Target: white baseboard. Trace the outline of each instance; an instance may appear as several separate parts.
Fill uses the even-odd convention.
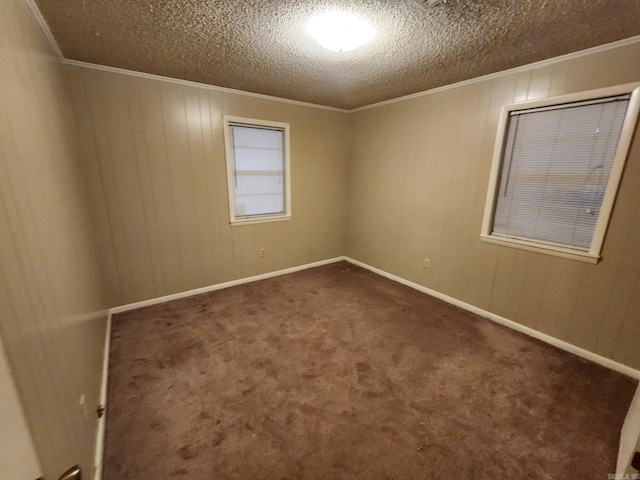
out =
[[[221,283],[142,301],[115,307],[109,310],[109,323],[111,319],[111,315],[209,292],[266,279],[338,262],[344,260],[401,284],[435,297],[451,304],[549,344],[578,356],[635,379],[640,380],[640,371],[567,342],[543,333],[483,309],[382,270],[346,256],[341,256],[285,269]]]
[[[100,404],[107,407],[108,370],[112,315],[144,307],[218,290],[300,271],[311,268],[330,264],[345,260],[345,256],[333,258],[276,271],[208,286],[142,301],[111,308],[108,313],[108,317],[104,351],[101,389],[100,394]],[[102,480],[104,450],[104,441],[106,422],[106,418],[108,414],[108,407],[98,423],[94,464],[94,480]]]
[[[538,331],[480,308],[408,280],[351,258],[345,257],[344,259],[349,262],[389,279],[397,282],[437,298],[468,311],[544,342],[615,371],[638,380],[640,380],[640,371],[577,346]]]
[[[396,282],[432,296],[463,309],[554,346],[583,358],[630,377],[640,380],[640,371],[525,326],[485,310],[364,263],[346,256],[342,256],[254,276],[213,285],[116,307],[109,310],[104,356],[102,385],[101,390],[101,404],[106,406],[109,351],[112,315],[144,307],[244,284],[338,262],[343,260]],[[628,453],[626,448],[632,441],[635,446],[635,439],[631,438],[640,427],[640,415],[634,415],[630,408],[622,435],[618,464],[624,463],[624,458]],[[96,467],[94,480],[102,480],[102,465],[104,450],[104,438],[107,410],[99,421],[95,459]]]
[[[346,261],[394,281],[435,297],[451,304],[544,342],[615,371],[635,379],[640,379],[640,371],[589,351],[535,330],[462,301],[420,285],[348,257],[344,257]],[[616,473],[619,477],[625,472],[637,443],[640,435],[640,384],[627,413],[620,436],[620,440],[616,468]]]
[[[105,336],[105,342],[103,358],[102,375],[99,402],[101,406],[106,406],[107,402],[108,373],[109,359],[109,354],[111,335],[111,322],[112,314],[110,310],[107,317],[107,322]],[[104,443],[107,411],[105,410],[104,414],[99,418],[97,431],[94,464],[94,480],[102,480],[102,476],[104,452]]]
[[[323,260],[281,270],[266,273],[213,285],[203,287],[173,294],[124,305],[112,308],[110,312],[114,314],[180,299],[200,294],[232,287],[265,279],[279,276],[329,264],[335,263],[347,259],[344,257],[337,257],[329,259]]]

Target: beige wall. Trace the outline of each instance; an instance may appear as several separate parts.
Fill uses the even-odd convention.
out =
[[[11,374],[2,341],[0,339],[0,426],[0,460],[0,478],[8,480],[35,479],[41,476],[41,471],[19,397],[14,381]]]
[[[114,306],[343,255],[345,249],[346,181],[348,146],[348,116],[344,113],[110,72],[67,66],[67,77],[73,93],[76,116],[84,147],[83,160],[89,168],[87,180],[92,192],[92,202],[101,224],[100,241],[111,293],[110,305]],[[285,122],[291,124],[292,221],[230,227],[229,218],[222,121],[223,114]],[[261,248],[267,249],[265,258],[258,256]]]
[[[55,478],[73,464],[80,463],[87,475],[92,475],[97,418],[94,413],[98,399],[106,319],[101,309],[105,308],[97,261],[91,238],[92,232],[85,200],[86,194],[78,174],[80,165],[73,128],[73,116],[61,66],[25,2],[20,0],[3,1],[0,18],[0,199],[0,333],[43,470],[47,478]],[[85,419],[78,405],[81,394],[85,394],[90,415]]]
[[[502,105],[524,100],[559,95],[640,80],[640,43],[478,82],[352,114],[347,254],[351,257],[633,367],[640,368],[640,351],[636,342],[640,337],[640,144],[636,133],[605,243],[601,263],[594,265],[479,242],[479,237],[499,112]],[[431,260],[430,269],[421,268],[425,257]]]
[[[342,255],[349,256],[640,369],[640,226],[640,141],[634,141],[600,264],[593,265],[480,243],[479,235],[498,114],[502,104],[640,80],[639,44],[468,85],[348,115],[343,113],[143,78],[59,64],[23,0],[7,0],[0,16],[0,222],[0,333],[44,474],[51,479],[76,462],[91,476],[96,423],[93,413],[98,397],[105,323],[104,308]],[[291,123],[293,221],[229,227],[222,125],[223,113]],[[77,404],[81,394],[86,394],[87,418]],[[423,258],[431,258],[431,268],[422,269]]]

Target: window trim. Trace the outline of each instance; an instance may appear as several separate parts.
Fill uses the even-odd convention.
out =
[[[484,242],[596,264],[601,258],[601,252],[609,222],[636,126],[640,107],[640,82],[627,84],[554,97],[522,102],[503,106],[500,114],[488,186],[480,239]],[[500,169],[506,143],[509,117],[511,112],[584,101],[625,94],[631,94],[627,111],[624,119],[618,144],[597,223],[589,250],[585,252],[574,249],[526,240],[492,235],[491,231],[493,226]]]
[[[229,208],[229,221],[231,226],[265,223],[290,220],[292,218],[291,207],[290,140],[290,124],[288,123],[242,117],[227,115],[223,115],[223,125],[225,149]],[[253,126],[283,129],[284,135],[284,203],[285,213],[257,215],[242,217],[235,217],[235,203],[233,169],[233,145],[231,144],[230,125],[234,123]]]

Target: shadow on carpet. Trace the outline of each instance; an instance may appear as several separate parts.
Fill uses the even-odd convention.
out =
[[[620,430],[637,383],[633,380],[345,262],[334,264],[120,314],[113,317],[103,480],[192,479],[555,479],[572,478],[603,480],[614,471]]]

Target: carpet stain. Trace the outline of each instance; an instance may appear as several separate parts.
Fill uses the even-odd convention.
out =
[[[460,479],[602,479],[614,471],[620,430],[637,383],[633,380],[344,262],[114,315],[112,329],[103,480],[184,478],[199,479]]]
[[[197,451],[195,450],[189,445],[190,446],[184,446],[182,447],[178,450],[178,454],[182,459],[186,460],[190,460],[197,457],[198,455]]]

